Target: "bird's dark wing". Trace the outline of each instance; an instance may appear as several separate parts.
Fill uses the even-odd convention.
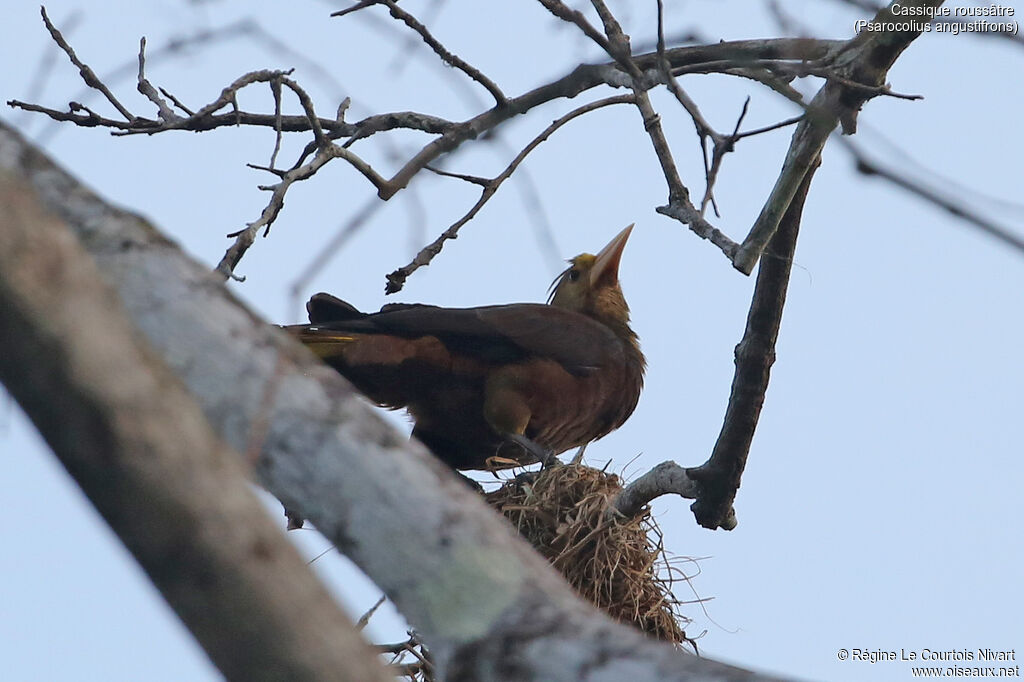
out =
[[[574,374],[586,374],[622,359],[622,344],[607,327],[584,315],[548,305],[528,303],[457,309],[418,304],[390,304],[377,313],[363,314],[336,298],[334,304],[326,296],[310,309],[312,321],[324,330],[389,334],[409,338],[434,336],[453,352],[467,354],[498,363],[515,362],[531,357],[551,358]],[[316,320],[312,320],[314,308],[319,313]]]
[[[513,304],[472,309],[481,322],[531,355],[549,358],[556,361],[574,374],[585,374],[623,361],[623,344],[608,327],[583,314],[544,304]]]

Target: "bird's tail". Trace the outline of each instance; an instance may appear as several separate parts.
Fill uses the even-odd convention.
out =
[[[315,325],[289,325],[281,327],[292,335],[318,356],[325,360],[343,357],[344,348],[356,340],[356,336],[346,332],[321,328]]]
[[[351,320],[366,317],[365,313],[361,312],[350,304],[329,294],[323,293],[317,293],[309,300],[306,306],[310,323],[316,324]]]

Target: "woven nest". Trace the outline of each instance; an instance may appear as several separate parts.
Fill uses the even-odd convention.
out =
[[[633,624],[641,630],[664,641],[694,645],[683,630],[690,621],[678,611],[678,602],[672,594],[672,573],[661,543],[661,533],[647,508],[632,519],[605,513],[622,489],[620,477],[589,467],[575,464],[550,468],[541,472],[530,483],[512,480],[486,495],[487,501],[504,515],[534,547],[560,571],[577,592],[618,621]]]

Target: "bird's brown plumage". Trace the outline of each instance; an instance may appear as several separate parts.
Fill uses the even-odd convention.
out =
[[[407,408],[415,421],[414,434],[441,459],[456,469],[485,468],[489,459],[496,456],[525,463],[538,459],[538,450],[556,454],[599,438],[622,425],[635,408],[642,386],[645,362],[629,320],[628,309],[618,281],[618,265],[631,225],[597,255],[578,255],[556,281],[548,304],[527,303],[458,309],[416,304],[390,304],[377,313],[363,313],[329,294],[316,294],[307,305],[311,324],[286,328],[378,405],[391,408]]]

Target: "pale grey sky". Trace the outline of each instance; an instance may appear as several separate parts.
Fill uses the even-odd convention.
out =
[[[1023,256],[934,208],[854,172],[848,154],[830,143],[807,204],[771,386],[736,506],[740,526],[731,533],[700,530],[683,500],[660,500],[654,505],[671,553],[702,558],[692,588],[708,603],[687,608],[704,654],[741,665],[815,680],[911,680],[910,664],[838,661],[837,650],[1024,649],[1021,540],[1021,362]],[[650,367],[638,410],[622,429],[587,449],[589,460],[635,476],[666,458],[691,466],[706,460],[721,423],[753,281],[735,272],[715,248],[654,211],[667,192],[635,110],[606,109],[564,127],[524,164],[563,257],[597,249],[629,222],[638,223],[622,263],[621,278]],[[6,680],[214,680],[219,676],[8,398],[0,413],[0,497],[9,513],[0,544],[0,655]],[[353,118],[377,111],[415,109],[452,118],[468,117],[487,97],[383,19],[328,19],[335,4],[173,0],[153,2],[54,0],[46,5],[58,26],[78,17],[68,38],[101,77],[130,65],[113,87],[131,109],[148,113],[131,71],[141,35],[153,51],[171,39],[250,17],[297,54],[285,53],[251,33],[149,63],[150,78],[194,106],[213,99],[224,85],[250,69],[291,67],[325,116],[350,95]],[[925,95],[921,102],[877,98],[865,107],[857,140],[885,161],[1022,234],[1020,99],[1024,48],[998,39],[929,34],[913,44],[890,74],[894,90]],[[60,126],[4,108],[3,114],[105,197],[146,215],[196,257],[213,265],[228,245],[224,235],[257,218],[267,197],[254,188],[269,178],[243,164],[267,164],[274,140],[267,130],[226,129],[212,133],[113,138],[103,131]],[[512,180],[429,268],[413,274],[399,300],[461,305],[542,300],[556,267],[538,245],[536,219],[522,204],[524,185]],[[593,48],[533,3],[450,1],[429,22],[440,39],[514,95],[564,73],[580,61],[602,59]],[[273,323],[298,321],[289,288],[347,218],[374,195],[366,181],[339,162],[293,191],[269,238],[259,240],[238,268],[248,279],[232,288]],[[378,211],[367,225],[299,294],[327,290],[369,310],[384,304],[383,277],[465,212],[479,193],[455,181],[424,177]],[[8,2],[0,35],[0,95],[61,107],[71,98],[105,110],[61,54],[42,93],[31,90],[37,63],[54,55],[35,2]],[[743,141],[725,163],[716,194],[724,215],[715,223],[737,240],[746,232],[774,181],[791,132],[787,130]],[[709,40],[780,35],[762,3],[749,0],[667,1],[668,32],[697,28]],[[795,115],[793,107],[752,82],[692,75],[682,82],[718,130],[730,130],[747,93],[753,97],[745,129]],[[478,176],[500,171],[523,142],[582,100],[556,103],[512,124],[500,144],[460,154],[449,167]],[[779,5],[815,37],[847,38],[860,14],[829,0],[787,0]],[[693,126],[661,91],[655,95],[687,183],[699,195],[704,185]],[[334,551],[314,564],[356,616],[380,595]],[[638,44],[654,37],[654,2],[630,4],[622,17]],[[402,637],[401,623],[386,610],[370,627],[381,640]],[[328,546],[313,530],[292,534],[311,558]],[[271,111],[272,103],[266,87],[246,91],[243,107]],[[396,160],[388,151],[369,154],[375,166],[393,170]],[[398,140],[404,156],[423,140],[411,132]],[[432,3],[416,0],[408,9],[428,19]],[[304,140],[294,137],[281,153],[286,164]]]

